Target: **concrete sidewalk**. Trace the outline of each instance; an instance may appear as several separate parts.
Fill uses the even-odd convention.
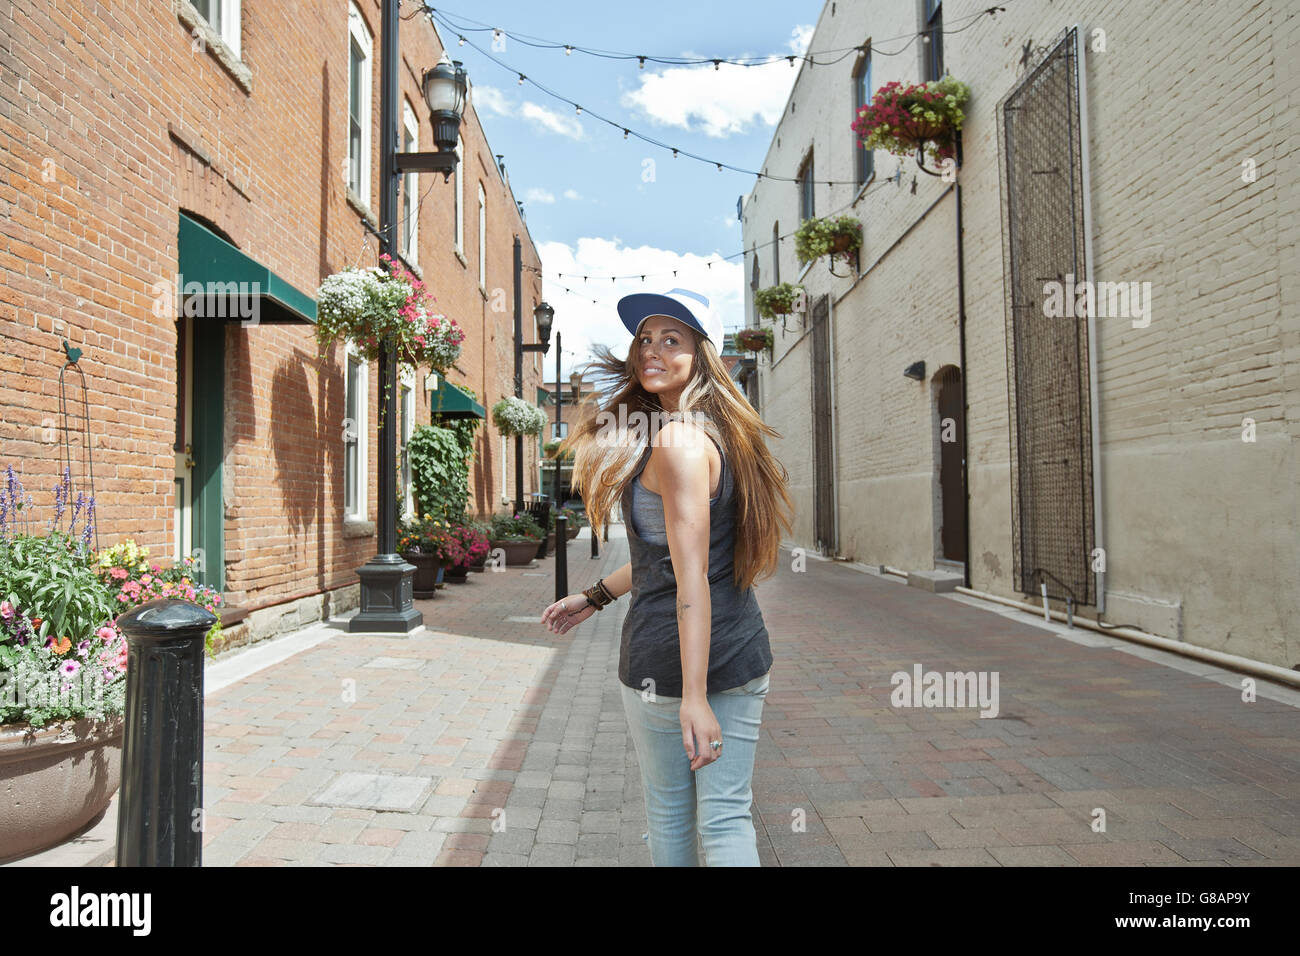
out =
[[[1241,677],[1206,664],[959,596],[931,594],[844,564],[810,559],[805,572],[793,572],[785,552],[782,568],[757,588],[775,659],[755,772],[755,819],[763,865],[1294,865],[1300,862],[1300,746],[1296,732],[1300,693],[1259,681],[1258,701],[1242,702]],[[624,599],[561,638],[544,630],[537,616],[553,600],[553,557],[537,568],[475,574],[421,605],[427,628],[408,636],[351,635],[336,621],[209,664],[205,740],[205,865],[650,865],[638,772],[615,677]],[[969,707],[893,707],[891,674],[922,670],[999,673],[999,713],[986,719]],[[569,544],[571,593],[627,561],[627,541],[617,525],[600,560],[590,560],[587,533]]]

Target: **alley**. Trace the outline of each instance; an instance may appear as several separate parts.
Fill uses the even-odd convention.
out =
[[[762,865],[1236,865],[1300,863],[1300,782],[1295,705],[1264,697],[1245,704],[1239,689],[1196,674],[1224,671],[1150,651],[1087,646],[997,614],[834,563],[810,560],[804,573],[784,570],[758,588],[776,659],[753,784]],[[618,634],[626,600],[559,638],[532,621],[551,598],[553,557],[537,568],[478,573],[421,605],[429,629],[406,637],[354,636],[336,628],[303,652],[221,687],[239,657],[210,667],[205,737],[205,865],[650,865],[637,766],[617,691]],[[988,719],[973,708],[894,708],[890,675],[922,669],[999,672],[1000,711]],[[600,560],[590,560],[586,535],[569,544],[571,590],[579,590],[627,560],[626,541],[617,525]],[[1104,810],[1104,833],[1092,828]]]

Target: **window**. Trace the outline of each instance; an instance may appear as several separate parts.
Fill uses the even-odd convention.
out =
[[[485,193],[481,181],[478,186],[478,227],[479,281],[480,288],[486,289],[486,230]]]
[[[780,241],[779,222],[774,222],[772,240],[772,260],[773,284],[778,286],[781,282],[780,277],[779,261],[780,253]]]
[[[408,172],[403,178],[401,186],[403,193],[401,207],[402,227],[399,231],[403,254],[410,263],[418,263],[418,246],[417,242],[418,220],[417,174]],[[417,152],[419,148],[419,127],[417,118],[409,103],[404,101],[403,143],[402,152]]]
[[[348,186],[363,203],[369,205],[370,158],[371,146],[371,122],[372,38],[359,11],[354,4],[350,4],[349,21],[349,83]]]
[[[928,37],[929,43],[923,42],[923,79],[928,81],[941,79],[944,74],[942,51],[942,21],[941,0],[923,0],[925,22],[923,26],[923,41]]]
[[[569,422],[559,422],[557,423],[552,423],[552,440],[565,439],[568,435]]]
[[[241,23],[240,0],[191,0],[192,5],[237,57],[241,57],[240,41]]]
[[[811,152],[799,172],[797,179],[800,207],[800,220],[812,219],[815,215],[814,198],[813,165],[813,156]]]
[[[345,517],[364,521],[367,513],[365,499],[367,469],[365,460],[366,414],[368,398],[368,364],[349,345],[346,357],[345,418],[343,431],[344,437],[344,487]]]
[[[400,462],[402,487],[403,515],[408,518],[415,513],[409,447],[413,434],[415,419],[414,385],[413,376],[409,371],[401,375],[399,398],[399,421],[401,452]]]
[[[463,177],[462,173],[464,152],[463,147],[463,139],[458,136],[457,155],[461,161],[457,163],[456,169],[453,175],[455,179],[454,199],[455,213],[454,240],[455,249],[463,255],[464,250],[463,237]]]
[[[872,94],[871,71],[871,55],[869,49],[853,74],[853,84],[854,116],[856,118],[860,110],[871,102]],[[855,135],[852,139],[855,152],[855,163],[858,186],[864,185],[871,177],[874,170],[874,151],[863,148],[860,140]]]

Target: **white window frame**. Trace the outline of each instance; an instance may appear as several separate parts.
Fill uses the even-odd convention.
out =
[[[240,41],[241,35],[241,0],[210,0],[211,6],[216,12],[216,23],[208,18],[195,5],[195,12],[201,16],[234,54],[236,58],[242,58]]]
[[[551,422],[552,428],[552,440],[562,440],[567,437],[569,422],[564,421],[562,422]]]
[[[414,172],[405,174],[404,180],[403,224],[404,228],[405,258],[412,264],[418,264],[418,176]],[[420,129],[417,116],[409,102],[404,99],[403,103],[404,111],[403,121],[404,131],[403,152],[419,152]]]
[[[353,424],[357,447],[355,481],[355,508],[351,511],[347,510],[346,467],[346,454],[347,429],[344,427],[344,510],[345,520],[367,521],[368,513],[367,493],[368,489],[368,464],[367,460],[368,432],[368,362],[352,344],[348,343],[345,352],[344,411],[346,427],[347,409],[346,402],[347,382],[352,366],[349,359],[356,359],[357,376],[356,385],[358,398],[357,409],[357,419]]]
[[[478,188],[479,231],[478,240],[479,264],[479,284],[481,289],[486,291],[486,198],[483,186],[479,181]]]
[[[349,2],[349,32],[346,83],[348,91],[348,122],[345,152],[348,161],[345,171],[345,181],[363,203],[368,206],[370,202],[372,101],[373,39],[361,13],[354,3]],[[350,127],[352,111],[351,84],[352,46],[354,42],[363,54],[360,97],[361,153],[359,167],[359,188],[353,187],[351,180],[352,161]]]
[[[414,372],[404,368],[399,374],[399,417],[401,428],[401,451],[400,466],[405,489],[403,518],[410,519],[415,511],[409,452],[407,448],[413,436],[416,412]]]
[[[459,161],[454,172],[455,182],[455,250],[463,255],[464,251],[463,234],[463,210],[464,206],[463,193],[463,161],[464,155],[463,138],[458,135],[457,154]]]

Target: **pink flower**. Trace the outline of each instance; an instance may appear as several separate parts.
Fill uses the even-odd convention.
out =
[[[115,639],[116,635],[112,627],[105,625],[107,626],[102,627],[96,632],[98,637],[106,641],[111,641]]]
[[[67,660],[59,668],[60,672],[66,676],[71,676],[76,674],[80,669],[81,665],[76,660]]]
[[[14,615],[14,609],[11,603],[7,601],[0,602],[0,617],[6,620],[12,619]]]
[[[125,569],[118,567],[114,567],[110,572],[110,576],[115,579],[123,580],[129,576],[127,571]]]
[[[147,585],[151,583],[153,579],[151,575],[146,574],[141,577],[141,583]]]

